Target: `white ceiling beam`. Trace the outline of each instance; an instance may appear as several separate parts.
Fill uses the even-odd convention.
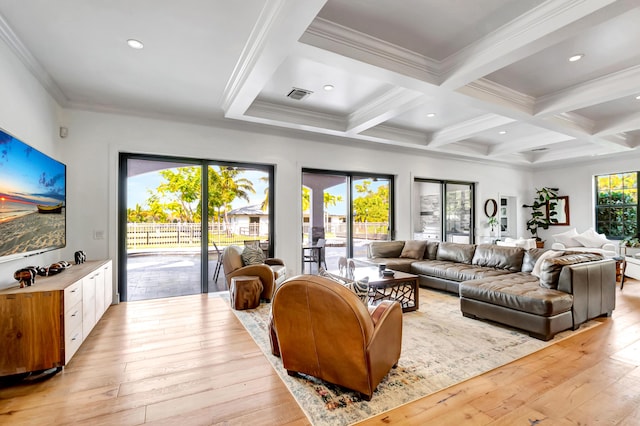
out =
[[[405,89],[401,87],[395,87],[350,114],[348,118],[347,133],[360,133],[365,130],[375,126],[420,105],[424,103],[425,98],[421,92],[414,91]]]
[[[534,112],[536,116],[546,116],[568,111],[572,111],[632,95],[637,94],[638,90],[638,83],[640,80],[640,64],[581,84],[576,85],[555,93],[538,98],[535,103]]]
[[[336,134],[343,134],[347,123],[345,118],[335,115],[281,105],[256,100],[244,114],[244,118],[259,119],[263,122],[281,125],[287,123],[286,127],[305,130],[312,130],[319,133]]]
[[[494,114],[487,114],[447,127],[433,134],[432,138],[427,145],[431,148],[438,147],[456,142],[473,136],[482,132],[514,122],[515,120],[511,118]]]
[[[627,116],[613,120],[607,122],[599,123],[595,134],[596,136],[600,136],[611,135],[630,131],[640,129],[640,112]]]
[[[263,9],[251,33],[224,91],[222,105],[226,118],[241,118],[258,95],[278,67],[286,58],[308,26],[319,12],[327,0],[308,0],[301,2],[294,0],[267,0]]]
[[[442,86],[455,89],[460,87],[551,46],[588,28],[617,16],[637,6],[637,0],[625,0],[621,1],[609,0],[549,0],[519,17],[483,38],[452,55],[443,61],[443,75]]]

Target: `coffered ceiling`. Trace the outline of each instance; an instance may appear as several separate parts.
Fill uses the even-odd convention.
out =
[[[0,0],[0,36],[63,107],[109,111],[209,123],[221,120],[237,120],[342,137],[345,145],[359,139],[374,149],[383,145],[430,153],[533,166],[576,159],[640,154],[640,0],[515,0],[180,0],[55,0]],[[299,101],[286,96],[295,88],[312,92]],[[144,42],[144,50],[130,49],[125,42],[132,38]],[[569,56],[583,54],[582,59],[570,63]]]

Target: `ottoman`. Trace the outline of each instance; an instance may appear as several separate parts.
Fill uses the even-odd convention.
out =
[[[236,276],[231,279],[230,292],[230,302],[233,309],[239,310],[252,309],[258,307],[260,302],[260,296],[263,289],[263,285],[259,277],[255,276]]]

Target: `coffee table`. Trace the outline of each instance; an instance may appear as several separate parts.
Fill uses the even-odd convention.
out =
[[[419,306],[419,296],[418,285],[419,279],[418,275],[398,271],[394,271],[394,277],[387,277],[381,276],[377,267],[357,267],[354,271],[354,279],[359,280],[368,276],[369,278],[369,303],[374,305],[383,300],[393,300],[397,301],[401,304],[403,312],[408,312],[417,310]]]

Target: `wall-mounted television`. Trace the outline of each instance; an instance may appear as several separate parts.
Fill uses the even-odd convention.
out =
[[[0,262],[7,261],[65,247],[66,243],[66,165],[33,148],[0,129]]]

